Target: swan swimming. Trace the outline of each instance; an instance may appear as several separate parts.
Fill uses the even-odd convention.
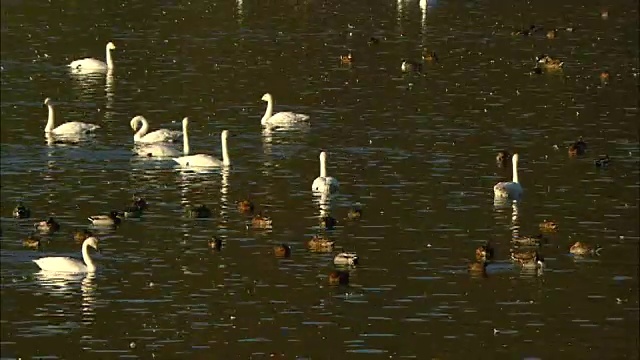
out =
[[[494,198],[499,199],[504,199],[519,200],[523,192],[522,186],[520,184],[518,180],[517,166],[519,157],[518,154],[513,154],[512,159],[512,166],[513,176],[512,181],[508,182],[500,182],[493,186],[494,194]]]
[[[50,98],[45,98],[44,104],[48,106],[48,118],[46,126],[44,131],[48,134],[61,135],[80,135],[88,133],[100,128],[100,126],[98,125],[80,122],[68,122],[54,128],[55,120],[55,116],[54,112],[53,103]]]
[[[188,125],[188,117],[184,117],[182,121],[182,125],[183,129],[182,131],[183,141],[183,150],[182,152],[175,148],[171,146],[164,144],[149,144],[138,147],[135,151],[139,156],[152,157],[178,157],[182,155],[188,155],[190,151],[188,135],[187,129]]]
[[[114,66],[111,54],[111,50],[116,49],[115,45],[111,42],[106,45],[106,63],[100,60],[93,58],[87,58],[76,60],[70,63],[69,66],[74,72],[101,72],[113,69]]]
[[[312,192],[329,193],[333,193],[337,191],[339,187],[339,184],[336,178],[331,177],[327,177],[326,164],[326,160],[327,156],[326,152],[322,151],[319,156],[320,160],[320,176],[315,179],[312,184]]]
[[[271,94],[267,93],[263,95],[262,100],[268,103],[265,113],[261,120],[261,124],[264,126],[289,125],[307,121],[310,117],[308,115],[290,112],[280,112],[273,115],[273,98]]]
[[[76,273],[85,272],[95,272],[97,268],[90,256],[88,252],[89,245],[98,251],[98,239],[95,237],[89,237],[82,243],[82,253],[83,261],[69,257],[45,257],[33,260],[43,271],[66,272],[72,272]]]
[[[231,165],[228,152],[227,141],[229,130],[223,130],[221,134],[222,152],[223,160],[221,161],[210,155],[204,154],[199,154],[179,157],[177,158],[173,158],[173,160],[183,167],[218,167],[227,166]]]
[[[137,131],[134,136],[134,142],[147,143],[169,142],[173,142],[178,140],[182,136],[182,132],[175,130],[161,129],[148,133],[149,127],[148,121],[142,116],[138,115],[133,118],[130,122],[131,129]],[[142,124],[141,128],[137,130],[139,124]]]

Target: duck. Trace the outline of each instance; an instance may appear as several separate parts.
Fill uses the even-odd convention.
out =
[[[569,156],[575,156],[584,155],[586,151],[587,147],[587,146],[586,142],[584,142],[582,137],[580,137],[577,141],[573,143],[569,146],[568,151]]]
[[[340,59],[343,64],[350,64],[354,61],[353,56],[351,51],[350,51],[345,55],[340,55]]]
[[[349,283],[349,279],[350,275],[349,272],[345,271],[338,270],[334,270],[329,273],[328,278],[329,285],[348,285]]]
[[[439,62],[439,59],[436,53],[436,52],[425,49],[422,57],[424,61],[431,62]]]
[[[108,42],[106,45],[106,62],[93,58],[87,58],[76,60],[70,63],[69,66],[73,72],[103,72],[111,70],[114,68],[114,65],[111,53],[111,50],[117,49],[113,42]]]
[[[222,247],[222,241],[219,237],[215,236],[213,236],[212,239],[209,240],[208,243],[209,248],[214,251],[217,252],[221,251]]]
[[[88,217],[88,220],[91,221],[94,226],[114,226],[120,224],[122,220],[118,216],[118,211],[112,211],[106,215],[97,215]]]
[[[333,250],[335,242],[325,237],[322,237],[318,235],[314,235],[312,239],[308,241],[307,245],[311,251],[320,252],[328,252]]]
[[[361,207],[357,206],[354,206],[350,208],[347,214],[347,218],[350,220],[357,220],[361,218],[362,216],[362,211]]]
[[[541,234],[534,236],[526,236],[514,237],[510,240],[514,245],[521,246],[535,246],[533,247],[539,246],[544,242],[546,241],[546,238]]]
[[[118,212],[118,216],[121,218],[139,218],[142,216],[143,210],[138,206],[133,205],[131,206],[125,207],[123,211]]]
[[[524,36],[528,36],[535,32],[536,32],[541,28],[539,28],[535,25],[530,25],[529,28],[516,30],[512,32],[512,35],[517,36],[517,35]]]
[[[272,228],[272,219],[268,217],[264,216],[260,214],[256,214],[253,218],[252,217],[251,224],[253,228],[264,229],[268,229]]]
[[[544,265],[544,260],[542,256],[536,251],[515,252],[511,251],[511,260],[519,264],[523,267],[528,268],[543,268],[545,264]]]
[[[34,234],[32,233],[24,240],[23,241],[23,245],[26,247],[36,249],[40,248],[41,244],[41,239]]]
[[[610,81],[610,72],[606,70],[605,70],[601,72],[599,76],[601,83],[606,84]]]
[[[357,254],[352,252],[341,252],[343,253],[339,253],[335,256],[333,261],[335,265],[344,266],[353,266],[358,265],[359,261],[359,258]]]
[[[188,217],[195,218],[206,218],[210,217],[212,213],[210,209],[205,205],[193,205],[187,204],[184,208],[185,213]]]
[[[522,187],[519,182],[518,173],[518,164],[519,156],[516,152],[512,157],[512,181],[506,182],[500,182],[493,186],[494,194],[494,198],[499,200],[508,199],[519,201],[521,197],[523,192]]]
[[[337,224],[337,220],[331,216],[329,215],[325,215],[320,218],[320,222],[319,226],[324,229],[329,230],[330,230],[334,229]]]
[[[273,249],[275,257],[282,258],[286,258],[290,257],[291,253],[291,250],[289,246],[285,244],[280,244],[275,246],[274,245]]]
[[[540,230],[548,232],[554,232],[559,230],[559,226],[558,225],[555,221],[549,220],[544,219],[542,223],[539,224],[539,226]]]
[[[542,69],[539,66],[535,66],[529,73],[529,75],[539,75],[543,73]]]
[[[44,103],[48,108],[48,119],[44,131],[46,135],[73,136],[83,135],[94,132],[96,130],[102,128],[98,125],[81,122],[67,122],[56,127],[55,126],[55,114],[53,101],[49,98],[45,98]]]
[[[403,59],[401,65],[401,71],[406,73],[411,72],[418,72],[418,73],[422,71],[422,64],[416,62]]]
[[[35,223],[34,226],[38,231],[42,233],[46,233],[50,234],[59,230],[60,229],[60,225],[59,224],[53,217],[50,217],[46,220],[45,220]]]
[[[599,245],[595,245],[595,247],[593,247],[585,243],[577,241],[570,248],[569,252],[574,255],[599,255],[600,250],[602,249]]]
[[[146,210],[148,208],[148,204],[145,199],[136,194],[134,194],[132,199],[133,203],[133,206],[137,207],[142,210]]]
[[[604,168],[609,166],[610,160],[609,156],[605,154],[606,155],[601,155],[598,159],[594,160],[594,165],[599,168]]]
[[[247,200],[240,200],[242,201],[238,201],[237,204],[238,210],[242,213],[253,213],[254,209],[254,205],[251,201]]]
[[[367,43],[369,46],[376,45],[380,43],[380,39],[376,37],[372,36],[368,39]]]
[[[558,30],[556,29],[551,29],[553,30],[549,30],[546,34],[546,37],[549,39],[555,39],[557,36]]]
[[[473,262],[468,265],[468,272],[475,275],[479,275],[486,276],[487,274],[486,272],[487,262],[483,261],[476,261],[478,262]]]
[[[557,70],[562,69],[564,62],[558,59],[554,59],[552,58],[548,55],[543,54],[536,57],[536,60],[537,64],[545,69],[550,70]]]
[[[484,262],[488,261],[493,259],[494,254],[494,250],[489,241],[488,240],[485,244],[477,248],[475,252],[476,258],[476,260]]]
[[[74,234],[74,240],[77,242],[82,242],[86,239],[90,237],[94,236],[92,232],[86,229],[84,229],[82,230],[76,231]]]
[[[607,20],[609,18],[609,14],[608,10],[602,10],[600,15],[603,20]]]
[[[499,167],[506,167],[511,161],[511,154],[506,150],[502,150],[497,153],[496,157],[496,161]]]
[[[28,208],[21,203],[18,203],[14,209],[13,212],[13,217],[16,218],[20,219],[29,218],[31,213],[29,208]]]

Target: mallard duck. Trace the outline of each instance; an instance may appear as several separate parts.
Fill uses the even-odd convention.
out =
[[[272,219],[268,217],[264,216],[260,214],[257,214],[252,218],[251,223],[252,227],[255,228],[264,229],[268,229],[272,228]]]
[[[536,32],[541,28],[539,28],[535,25],[530,25],[529,28],[516,30],[512,32],[512,35],[517,36],[528,36],[535,32]]]
[[[344,64],[350,64],[354,61],[353,56],[351,51],[350,51],[345,55],[341,55],[340,58],[341,62]]]
[[[335,270],[331,272],[330,272],[328,277],[328,281],[330,285],[348,285],[349,281],[350,274],[346,271]]]
[[[14,209],[13,212],[13,217],[21,219],[30,217],[30,209],[25,206],[21,203],[18,203]]]
[[[569,156],[573,156],[584,155],[586,151],[587,147],[587,145],[583,140],[581,136],[577,141],[573,143],[569,146],[568,151]]]
[[[607,84],[610,80],[610,75],[609,71],[605,70],[601,72],[599,76],[600,80],[603,84]]]
[[[546,37],[549,39],[555,39],[557,37],[557,33],[558,33],[557,29],[551,29],[553,30],[549,30],[546,34]]]
[[[317,235],[316,235],[308,242],[308,246],[311,251],[320,252],[327,252],[332,251],[334,246],[335,242],[325,237],[321,237]]]
[[[252,213],[254,210],[254,205],[251,201],[247,200],[242,200],[237,203],[238,210],[243,213]]]
[[[133,205],[131,205],[138,208],[141,210],[146,210],[148,206],[148,203],[141,197],[136,194],[134,194],[133,197]]]
[[[221,251],[222,245],[222,241],[219,237],[215,236],[214,235],[212,239],[208,241],[208,244],[209,248],[216,252]]]
[[[327,230],[331,230],[334,229],[337,224],[337,220],[329,215],[326,215],[320,218],[320,227]]]
[[[346,266],[346,265],[353,266],[357,265],[359,262],[359,258],[356,253],[348,252],[342,252],[344,253],[340,253],[335,256],[333,261],[335,265],[339,265]]]
[[[468,268],[468,272],[472,274],[480,274],[484,276],[486,276],[486,271],[487,263],[483,261],[477,261],[479,262],[474,262],[469,264]]]
[[[529,72],[529,75],[539,75],[543,73],[542,69],[540,67],[536,66]]]
[[[477,248],[475,253],[476,255],[476,260],[481,261],[485,262],[489,260],[492,260],[494,255],[494,250],[489,241],[488,240],[485,244]]]
[[[505,167],[511,164],[511,155],[508,151],[504,150],[497,152],[496,159],[496,161],[498,165],[498,166]]]
[[[119,212],[118,211],[118,216],[122,218],[138,218],[142,216],[143,211],[140,207],[133,205],[134,206],[129,206],[124,209],[123,211]]]
[[[112,211],[107,215],[97,215],[88,217],[88,220],[91,221],[94,226],[112,226],[120,224],[122,220],[118,216],[118,211]]]
[[[35,223],[34,226],[36,229],[42,233],[49,233],[49,234],[57,231],[61,228],[59,224],[53,217],[49,217],[47,220],[45,220]]]
[[[273,249],[275,257],[282,258],[286,258],[290,257],[291,253],[291,250],[289,246],[285,244],[280,244],[275,246],[274,245]]]
[[[533,267],[536,268],[544,268],[544,260],[537,251],[513,252],[512,250],[511,255],[511,259],[515,262],[519,264],[523,267],[529,268]]]
[[[591,255],[596,254],[597,256],[602,248],[598,244],[594,247],[591,246],[585,243],[577,241],[570,248],[570,253],[574,255]]]
[[[550,232],[554,232],[559,230],[559,227],[557,223],[551,220],[548,220],[544,219],[543,221],[539,226],[540,230]]]
[[[513,237],[511,241],[514,245],[525,246],[540,246],[544,240],[545,242],[546,240],[541,233],[540,235],[533,236],[529,236]]]
[[[538,65],[548,70],[558,70],[562,68],[564,63],[564,62],[558,59],[554,59],[552,58],[548,55],[543,54],[535,58]]]
[[[95,235],[90,231],[86,229],[82,229],[84,230],[76,231],[74,234],[74,240],[77,242],[82,242],[86,239]]]
[[[41,239],[34,234],[30,234],[24,241],[23,239],[23,245],[26,247],[36,249],[40,247],[41,243]]]
[[[606,10],[602,10],[601,13],[601,17],[603,20],[607,20],[609,17],[609,12]]]
[[[185,213],[188,217],[195,218],[207,218],[211,216],[211,210],[205,205],[193,205],[187,204],[185,207]]]
[[[601,168],[608,167],[609,163],[610,163],[610,159],[608,155],[601,155],[598,159],[594,160],[594,163],[596,167]]]
[[[350,208],[347,214],[347,218],[350,220],[357,220],[361,218],[362,216],[362,209],[358,206],[352,206],[354,207]]]
[[[372,38],[371,36],[367,42],[369,46],[376,45],[380,43],[380,39],[377,38],[372,36]]]
[[[401,67],[402,72],[421,72],[422,70],[422,64],[416,62],[405,60],[403,58],[402,62]]]
[[[423,59],[424,61],[433,62],[439,62],[439,59],[435,51],[428,51],[426,48],[423,53]]]

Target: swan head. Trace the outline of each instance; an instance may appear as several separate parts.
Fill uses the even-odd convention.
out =
[[[272,95],[268,93],[265,93],[261,99],[262,101],[266,101],[267,102],[272,101]]]
[[[49,105],[53,105],[52,100],[50,98],[46,98],[44,101],[44,104],[48,106]]]
[[[143,116],[139,115],[134,117],[133,117],[131,121],[130,122],[130,127],[134,130],[136,130],[136,126],[138,122],[142,122],[142,121],[146,120]]]
[[[98,251],[98,239],[95,237],[92,236],[85,239],[84,242],[85,243],[93,248],[97,251]]]
[[[116,46],[112,43],[114,42],[109,42],[106,46],[107,50],[112,50],[116,49]]]
[[[186,127],[187,126],[189,121],[188,117],[184,117],[182,121],[183,127]]]
[[[227,130],[223,130],[221,134],[221,139],[226,140],[229,136],[229,131]]]
[[[319,156],[320,160],[326,160],[327,156],[326,152],[324,151],[322,151]]]
[[[517,164],[519,159],[519,155],[516,153],[514,153],[512,157],[512,164],[515,166]]]

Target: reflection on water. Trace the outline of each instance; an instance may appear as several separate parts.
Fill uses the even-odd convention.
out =
[[[46,290],[51,296],[68,298],[73,299],[78,299],[78,294],[81,294],[79,302],[70,304],[71,308],[76,308],[63,311],[71,311],[75,313],[79,309],[82,316],[82,322],[86,324],[92,324],[95,320],[96,291],[97,285],[95,282],[96,277],[95,273],[70,273],[45,271],[41,270],[33,275],[41,289]]]

